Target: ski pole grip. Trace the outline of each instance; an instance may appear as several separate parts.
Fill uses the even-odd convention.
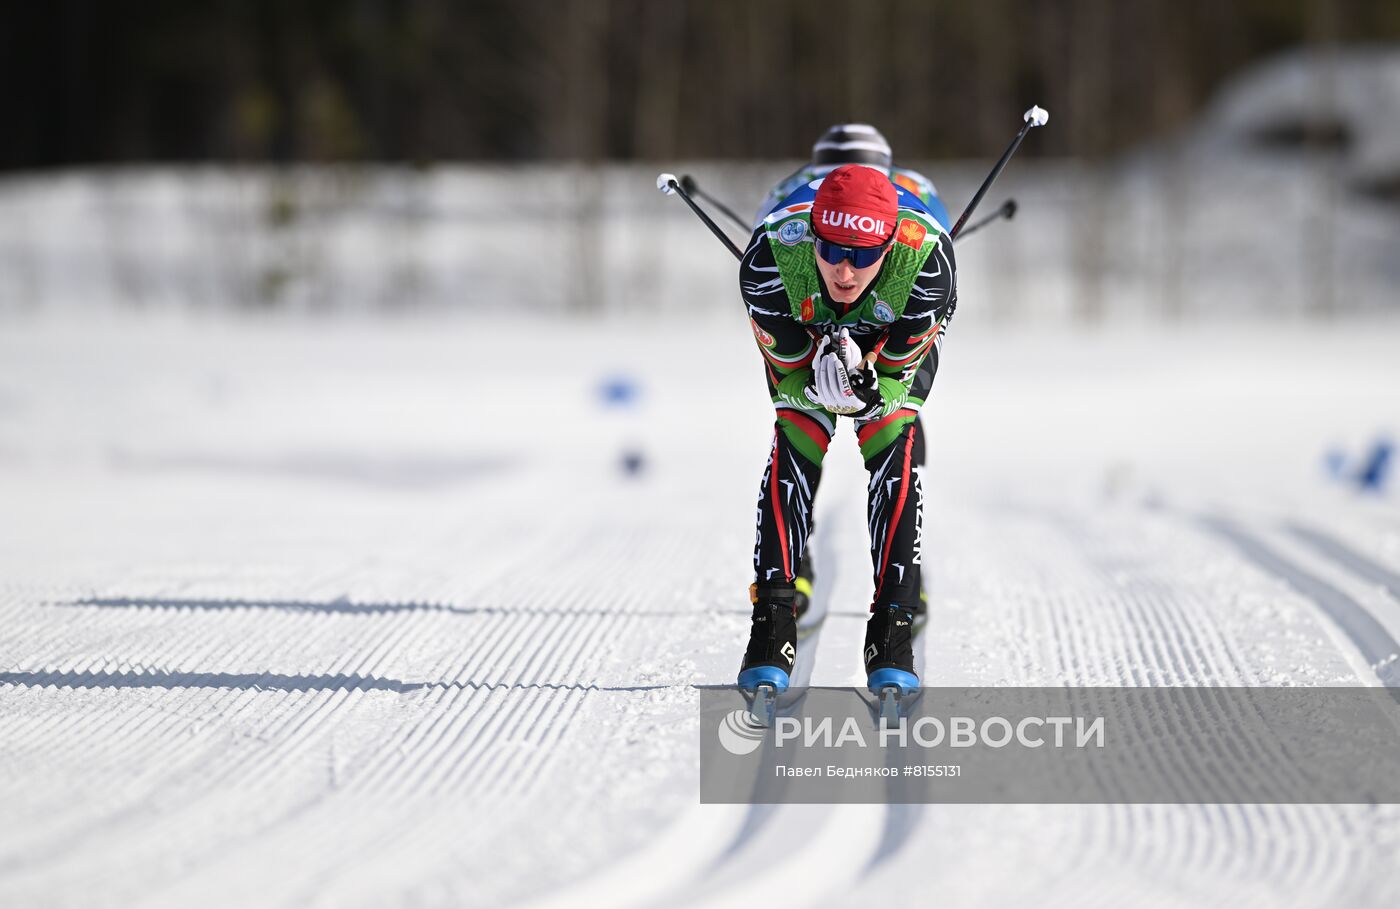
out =
[[[1049,115],[1048,111],[1034,104],[1024,115],[1023,119],[1034,127],[1044,126],[1048,123]]]

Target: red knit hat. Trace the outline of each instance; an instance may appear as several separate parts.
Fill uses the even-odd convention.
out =
[[[872,168],[860,165],[845,165],[835,169],[824,177],[816,193],[811,214],[813,228],[818,237],[829,242],[850,246],[879,246],[891,237],[895,229],[898,209],[896,190],[886,175]]]

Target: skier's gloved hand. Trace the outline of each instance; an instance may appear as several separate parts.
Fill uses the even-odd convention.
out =
[[[818,341],[812,362],[813,373],[811,383],[803,389],[805,396],[814,404],[827,410],[843,406],[842,395],[831,395],[832,379],[830,372],[830,365],[834,358],[831,353],[831,340],[829,336],[824,336]]]
[[[884,403],[879,390],[877,375],[872,364],[867,362],[862,369],[855,370],[849,373],[852,392],[863,404],[863,408],[852,415],[857,419],[866,419],[878,415],[883,409]]]
[[[858,344],[849,337],[849,329],[842,327],[834,342],[835,349],[839,354],[842,362],[848,374],[853,378],[859,368],[862,356]]]
[[[851,374],[846,365],[845,356],[839,339],[834,345],[827,337],[819,342],[813,365],[813,381],[804,391],[809,400],[832,413],[852,415],[869,410],[871,387],[859,392],[853,384]],[[878,402],[878,388],[872,390]],[[851,347],[855,346],[847,338],[847,344]]]
[[[877,377],[872,362],[863,360],[858,344],[850,338],[848,329],[842,327],[837,342],[848,377],[851,390],[862,403],[862,409],[852,414],[856,419],[864,419],[877,413],[883,408],[883,402],[880,396]]]

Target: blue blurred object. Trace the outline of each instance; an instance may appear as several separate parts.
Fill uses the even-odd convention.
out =
[[[1365,491],[1378,492],[1383,491],[1393,457],[1393,445],[1389,439],[1382,437],[1377,439],[1373,445],[1369,456],[1358,472],[1355,479],[1359,488]]]
[[[642,395],[641,381],[622,372],[605,377],[596,388],[600,405],[606,410],[624,412],[613,418],[604,418],[604,422],[612,426],[617,467],[626,478],[635,479],[643,475],[647,466],[646,454],[642,446],[633,441],[627,440],[627,436],[637,434],[642,416],[637,407]]]
[[[604,379],[597,389],[602,404],[606,407],[628,407],[636,403],[641,394],[640,384],[632,377],[622,374],[617,374]]]
[[[1384,491],[1394,456],[1393,442],[1385,436],[1378,436],[1364,456],[1354,459],[1349,458],[1342,448],[1330,448],[1324,455],[1324,464],[1328,477],[1364,492],[1378,493]]]
[[[1345,452],[1339,448],[1331,448],[1324,454],[1324,466],[1329,477],[1337,481],[1343,478],[1347,458]]]

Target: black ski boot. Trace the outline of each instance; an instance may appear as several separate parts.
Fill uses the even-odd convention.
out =
[[[919,681],[914,669],[912,640],[913,636],[914,611],[898,604],[876,604],[868,621],[865,639],[864,658],[869,690],[878,696],[885,689],[893,687],[902,695],[918,688]]]
[[[771,687],[775,693],[787,690],[795,663],[797,635],[794,608],[795,591],[792,584],[757,584],[750,588],[753,604],[751,635],[738,678],[738,687],[754,691],[761,686]]]

